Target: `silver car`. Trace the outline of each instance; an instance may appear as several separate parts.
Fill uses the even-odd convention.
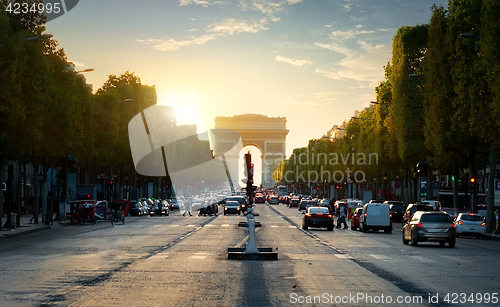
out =
[[[404,224],[402,233],[403,237],[403,243],[415,246],[420,242],[424,242],[428,241],[439,242],[441,246],[444,246],[446,242],[451,247],[455,247],[456,239],[456,228],[449,215],[443,212],[421,211],[417,211],[408,222]]]

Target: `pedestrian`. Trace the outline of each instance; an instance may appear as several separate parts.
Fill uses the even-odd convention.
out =
[[[184,217],[186,213],[189,213],[189,216],[192,216],[191,211],[191,201],[189,200],[185,202],[185,210],[183,214]]]
[[[344,224],[344,229],[346,229],[348,228],[346,220],[346,206],[342,205],[340,206],[339,207],[339,216],[337,220],[337,227],[338,229],[341,228],[341,225]]]

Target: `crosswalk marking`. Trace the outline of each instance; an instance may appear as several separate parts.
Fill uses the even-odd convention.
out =
[[[178,227],[180,225],[170,225],[170,227]]]
[[[290,228],[298,228],[295,226],[287,226]]]
[[[209,224],[205,225],[205,227],[214,227],[216,226],[212,224]]]
[[[192,224],[190,225],[185,226],[187,227],[195,227],[197,225]]]
[[[278,225],[272,225],[270,226],[274,228],[279,227]]]
[[[231,225],[229,224],[222,224],[221,227],[228,227]]]

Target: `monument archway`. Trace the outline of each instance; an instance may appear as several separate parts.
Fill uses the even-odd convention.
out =
[[[275,183],[273,179],[272,173],[280,161],[286,158],[286,137],[289,131],[286,128],[286,117],[268,117],[264,115],[256,114],[245,114],[229,117],[223,117],[217,116],[215,119],[215,130],[212,130],[215,138],[214,143],[214,154],[225,153],[226,159],[231,160],[235,158],[238,159],[239,152],[226,152],[228,145],[233,144],[230,137],[223,129],[234,130],[240,134],[243,146],[252,145],[258,148],[262,155],[262,186],[268,188],[272,187]],[[233,172],[231,170],[231,178],[239,178],[233,176]]]

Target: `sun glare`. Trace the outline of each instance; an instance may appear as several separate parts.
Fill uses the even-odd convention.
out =
[[[196,93],[194,92],[190,92],[163,101],[158,103],[158,105],[170,106],[174,108],[176,112],[177,125],[193,125],[193,124],[197,126],[197,134],[202,133],[207,131],[206,127],[197,98]]]

